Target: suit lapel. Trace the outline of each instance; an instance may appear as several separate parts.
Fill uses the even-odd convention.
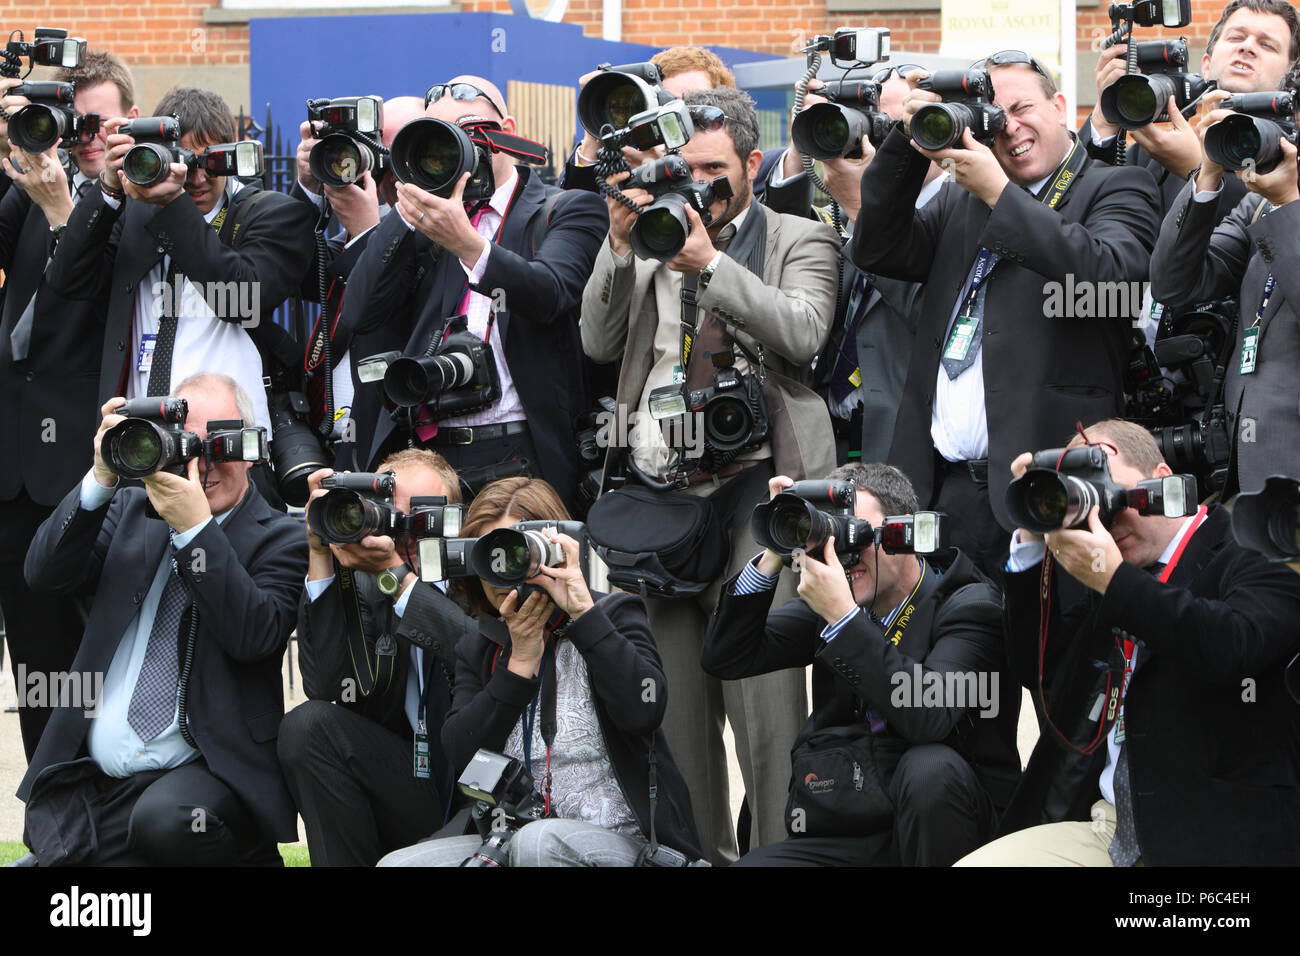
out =
[[[510,206],[498,232],[497,244],[528,259],[531,251],[527,229],[534,215],[545,201],[545,185],[526,167],[517,165],[516,170],[519,180]],[[509,326],[510,312],[508,307],[499,311],[496,318],[503,349],[506,347]]]

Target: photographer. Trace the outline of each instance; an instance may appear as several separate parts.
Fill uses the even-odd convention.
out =
[[[93,597],[87,628],[71,670],[83,679],[103,674],[102,694],[55,711],[17,793],[27,804],[24,839],[40,865],[281,865],[275,843],[296,839],[295,813],[276,758],[275,738],[283,710],[281,663],[306,569],[306,546],[294,521],[270,508],[249,481],[248,461],[212,461],[202,452],[185,464],[185,477],[161,470],[144,478],[144,487],[123,488],[105,460],[104,434],[121,421],[122,398],[104,404],[92,468],[38,531],[28,554],[25,573],[33,591]],[[252,401],[231,378],[203,372],[181,383],[176,396],[189,402],[184,428],[203,440],[216,423],[252,425]],[[148,518],[146,505],[153,507],[162,520]]]
[[[383,854],[411,843],[439,829],[451,799],[448,763],[437,742],[450,701],[456,646],[463,635],[474,633],[474,623],[441,590],[418,579],[417,540],[404,534],[371,536],[350,544],[325,544],[307,527],[310,556],[306,587],[299,611],[298,639],[306,702],[288,713],[280,729],[278,753],[288,786],[303,817],[313,866],[373,866]],[[460,503],[459,484],[452,468],[434,452],[414,448],[389,457],[378,468],[395,473],[394,509],[410,514],[412,497],[444,496],[450,504]],[[388,676],[375,645],[388,635],[400,639]],[[311,476],[312,501],[326,494],[319,481],[333,472],[321,470]],[[428,766],[412,768],[420,742],[427,746]],[[339,583],[338,568],[348,568],[353,576],[346,588]],[[353,599],[357,615],[345,603]]]
[[[562,545],[566,560],[560,567],[546,567],[526,582],[539,588],[519,604],[519,589],[503,591],[477,578],[463,579],[470,606],[479,613],[479,633],[463,638],[458,648],[454,703],[442,729],[443,746],[458,773],[482,747],[523,761],[536,780],[547,818],[526,824],[509,841],[510,866],[574,865],[632,866],[648,845],[652,811],[657,839],[693,859],[699,856],[687,790],[660,730],[669,689],[640,599],[620,592],[597,599],[587,589],[580,564],[578,542],[564,534],[552,534],[549,539]],[[568,519],[567,511],[552,488],[540,480],[517,477],[496,482],[479,493],[468,512],[462,534],[473,537],[526,520]],[[479,850],[483,839],[471,835],[421,843],[387,856],[381,866],[456,866]],[[658,781],[657,795],[652,799],[650,744]]]
[[[1297,327],[1297,304],[1300,300],[1300,260],[1296,241],[1300,231],[1300,191],[1297,187],[1297,150],[1291,141],[1283,137],[1279,164],[1267,173],[1248,168],[1231,177],[1206,154],[1198,172],[1184,188],[1163,223],[1152,259],[1152,295],[1173,307],[1235,294],[1241,307],[1222,383],[1230,450],[1224,499],[1239,491],[1257,491],[1270,474],[1300,473],[1300,431],[1295,414],[1299,397],[1294,372],[1300,360],[1300,331]],[[1250,192],[1219,223],[1215,200],[1239,178]],[[1227,109],[1212,109],[1197,126],[1203,144],[1208,127],[1232,115]],[[1217,91],[1206,95],[1212,106],[1226,95]]]
[[[409,430],[395,427],[394,416],[379,410],[372,445],[359,459],[372,462],[411,441],[439,450],[471,487],[478,488],[497,471],[527,469],[546,478],[566,500],[573,500],[577,485],[574,421],[583,408],[577,324],[577,302],[608,219],[598,199],[581,191],[563,192],[543,184],[528,166],[514,164],[507,153],[493,150],[490,157],[495,191],[487,203],[464,204],[465,173],[448,199],[405,182],[397,187],[397,216],[388,216],[371,236],[354,270],[340,320],[349,335],[360,335],[381,330],[411,356],[422,356],[449,316],[468,314],[469,331],[490,344],[500,379],[500,397],[485,409],[423,425],[429,407],[413,408]],[[426,116],[453,124],[490,124],[511,135],[517,128],[499,91],[482,77],[462,76],[430,88]]]
[[[140,187],[122,175],[123,159],[136,141],[115,132],[126,119],[108,119],[108,158],[99,188],[77,206],[46,276],[51,287],[71,299],[108,301],[100,376],[100,397],[166,395],[174,383],[202,368],[221,372],[237,380],[253,400],[257,425],[271,428],[258,337],[273,330],[272,312],[300,283],[311,257],[310,210],[286,196],[241,183],[232,176],[209,176],[200,165],[171,162],[168,178],[154,186]],[[239,135],[227,104],[218,95],[191,87],[169,91],[154,109],[155,115],[179,118],[180,147],[202,156],[210,145],[234,142]]]
[[[23,560],[36,530],[85,470],[84,449],[94,433],[95,421],[85,410],[96,406],[104,315],[102,302],[72,301],[58,295],[43,278],[49,258],[77,202],[93,190],[106,161],[103,129],[71,146],[72,181],[58,160],[58,143],[39,156],[4,145],[4,180],[19,184],[0,200],[0,267],[5,275],[3,311],[0,315],[0,400],[9,412],[0,417],[0,459],[10,463],[0,476],[0,600],[11,661],[31,673],[53,674],[68,671],[82,631],[82,620],[71,604],[53,606],[32,594],[22,577]],[[59,72],[59,81],[75,84],[73,107],[78,115],[136,116],[131,73],[117,57],[101,52],[89,52],[80,68]],[[51,710],[22,700],[19,718],[26,758],[30,761]],[[5,96],[4,105],[10,115],[27,102],[23,97]],[[9,89],[16,81],[5,79],[0,84]]]
[[[356,376],[353,355],[362,357],[391,349],[400,350],[406,342],[386,335],[384,328],[353,343],[340,321],[340,311],[350,275],[382,217],[388,215],[396,202],[397,181],[389,167],[384,167],[378,180],[373,171],[364,172],[356,182],[338,187],[319,183],[311,172],[310,156],[320,142],[310,120],[300,126],[300,142],[296,153],[297,179],[290,194],[315,209],[318,229],[323,203],[327,200],[332,222],[339,224],[343,235],[326,239],[324,314],[330,317],[330,334],[335,365],[334,378],[335,408],[348,410],[352,428],[345,431],[341,418],[335,432],[342,440],[336,445],[338,467],[361,468],[360,458],[369,451],[378,410],[378,396],[374,388],[364,388]],[[383,121],[378,139],[389,148],[399,129],[424,114],[424,104],[419,96],[398,96],[382,102]],[[303,283],[303,295],[310,301],[320,301],[318,265],[314,262]],[[320,373],[315,374],[315,388],[309,386],[309,394],[323,394]]]
[[[998,678],[1003,659],[999,594],[959,550],[923,557],[913,553],[888,554],[869,541],[846,571],[842,566],[833,534],[822,553],[802,555],[798,597],[770,611],[782,556],[765,549],[725,585],[703,649],[702,662],[707,673],[734,680],[783,668],[813,665],[813,712],[795,744],[795,764],[820,746],[815,740],[833,737],[835,746],[852,746],[858,736],[869,754],[861,765],[867,777],[831,819],[810,820],[805,788],[792,781],[789,828],[792,839],[765,845],[742,858],[741,865],[948,865],[991,835],[997,808],[1006,805],[1020,773],[1015,743],[1017,690],[1009,680],[1004,693]],[[856,516],[879,528],[886,516],[915,513],[918,502],[904,474],[882,464],[852,464],[832,471],[826,480],[852,483]],[[912,682],[942,686],[947,674],[973,678],[992,694],[986,698],[930,700],[909,687]],[[768,484],[773,497],[794,483],[780,475]],[[876,811],[873,821],[855,817],[869,805]]]
[[[751,185],[760,161],[756,115],[747,94],[724,89],[687,94],[687,106],[721,110],[724,128],[696,133],[680,150],[694,180],[710,182],[725,174],[733,197],[712,202],[708,228],[691,205],[684,206],[691,231],[677,257],[663,263],[633,257],[630,245],[634,214],[610,198],[610,229],[583,297],[583,350],[598,363],[622,358],[617,404],[651,427],[636,429],[606,453],[605,487],[626,458],[641,484],[662,491],[669,478],[688,494],[707,501],[722,528],[762,499],[767,480],[777,472],[798,477],[825,473],[833,467],[833,439],[824,402],[811,391],[808,366],[825,341],[834,308],[837,241],[832,228],[752,204]],[[718,863],[734,854],[722,733],[724,706],[741,742],[739,760],[758,835],[756,843],[779,839],[784,830],[780,805],[789,773],[788,748],[807,710],[804,676],[792,670],[739,684],[720,685],[699,671],[699,650],[723,574],[734,573],[754,547],[745,520],[737,518],[723,546],[730,556],[696,599],[647,598],[647,609],[677,695],[665,731],[693,793],[699,826],[711,861]],[[762,383],[762,406],[772,424],[770,438],[749,442],[726,465],[705,466],[713,455],[701,414],[683,416],[703,449],[699,468],[682,480],[684,449],[670,450],[650,412],[650,395],[658,389],[716,389],[720,375],[735,372],[749,388]],[[624,196],[643,207],[653,198],[645,190],[629,189]],[[758,418],[751,410],[748,435],[752,440]],[[656,500],[670,508],[671,494],[660,494]]]
[[[986,147],[965,128],[960,147],[931,151],[915,148],[901,129],[890,132],[861,180],[862,206],[853,245],[854,262],[862,269],[905,280],[927,282],[916,340],[924,345],[913,350],[889,459],[912,479],[922,505],[964,519],[954,529],[954,542],[991,580],[998,581],[1010,526],[1003,502],[1005,465],[1029,436],[1043,444],[1071,423],[1117,413],[1123,402],[1122,374],[1128,349],[1128,316],[1083,321],[1045,318],[1046,284],[1071,277],[1077,282],[1144,280],[1157,228],[1157,191],[1147,172],[1090,162],[1068,129],[1064,98],[1041,66],[1020,51],[1005,51],[985,59],[994,102],[977,103],[973,116],[1004,110],[1005,124]],[[953,178],[924,209],[913,208],[930,159],[945,166]],[[910,130],[913,114],[941,97],[917,86],[924,73],[910,73],[904,121]]]
[[[1007,835],[961,861],[970,865],[1147,865],[1236,865],[1293,864],[1300,855],[1300,761],[1297,757],[1297,710],[1283,688],[1283,669],[1300,648],[1295,623],[1300,612],[1300,582],[1288,569],[1236,544],[1226,508],[1202,506],[1192,517],[1143,516],[1126,507],[1105,528],[1094,506],[1085,527],[1050,532],[1042,539],[1019,528],[1012,543],[1006,586],[1006,623],[1013,669],[1033,695],[1043,730],[1012,803],[999,827]],[[1106,451],[1111,478],[1123,488],[1171,474],[1148,431],[1128,422],[1111,419],[1085,429],[1086,440]],[[1012,474],[1019,477],[1031,462],[1028,453],[1013,461]]]
[[[842,209],[845,250],[835,318],[827,343],[816,363],[816,388],[826,397],[836,438],[836,463],[882,461],[888,455],[920,311],[923,284],[869,275],[851,264],[848,245],[859,211],[862,176],[876,152],[867,135],[860,143],[862,159],[835,158],[823,161],[823,173],[830,196]],[[903,117],[902,101],[909,89],[905,76],[920,68],[913,64],[885,66],[871,78],[880,85],[879,111],[896,121]],[[937,194],[948,176],[932,162],[914,206],[919,210]],[[792,145],[783,158],[784,173],[792,176],[802,170],[800,154]],[[814,92],[823,85],[814,80],[805,99],[805,110],[828,101]],[[785,188],[783,183],[772,183],[769,193]],[[825,222],[825,213],[814,211]]]

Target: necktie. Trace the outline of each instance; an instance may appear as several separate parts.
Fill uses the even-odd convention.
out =
[[[714,383],[715,367],[711,357],[716,354],[732,352],[726,328],[711,312],[704,312],[698,319],[696,329],[692,338],[685,376],[687,389],[693,391],[709,387]],[[698,287],[698,275],[686,272],[683,276],[683,297],[688,296],[694,301]],[[737,230],[729,224],[714,243],[716,249],[724,254]]]
[[[958,311],[945,348],[942,365],[950,380],[955,379],[973,364],[980,350],[982,334],[982,320],[989,275],[999,259],[998,254],[982,249],[979,257],[984,264],[983,270],[978,264],[970,286],[965,291],[963,305]],[[968,338],[969,342],[960,357],[947,357],[960,338]],[[971,292],[973,286],[976,290],[972,299]],[[973,322],[963,322],[963,318],[967,318]]]
[[[179,309],[172,306],[182,301],[182,296],[173,293],[177,279],[176,261],[172,257],[168,266],[165,285],[162,314],[159,319],[159,326],[148,377],[146,395],[150,397],[170,395],[170,386],[173,355],[178,327],[179,316],[175,314]]]
[[[1136,834],[1128,765],[1129,752],[1126,740],[1120,743],[1120,750],[1115,769],[1113,781],[1117,822],[1116,830],[1108,850],[1114,865],[1118,867],[1132,867],[1140,857],[1141,853]],[[1166,566],[1164,562],[1157,561],[1143,569],[1154,576],[1158,576]],[[1122,707],[1120,720],[1124,720],[1124,711]]]
[[[438,422],[431,422],[427,424],[416,426],[416,436],[421,442],[426,442],[433,438],[438,433]],[[473,204],[466,204],[465,210],[470,219],[470,223],[477,231],[481,221],[489,207],[485,206],[472,213]],[[468,314],[468,306],[472,291],[468,286],[454,314]],[[428,405],[422,405],[417,416],[417,420],[423,420],[431,418],[433,414]]]
[[[10,335],[13,361],[23,361],[28,357],[30,345],[31,331],[34,319],[34,310],[40,282],[35,290]],[[73,190],[74,203],[81,200],[95,184],[95,180],[85,180]],[[47,259],[46,268],[51,260]]]
[[[836,403],[840,403],[861,384],[859,373],[858,382],[854,382],[855,373],[859,372],[859,361],[856,342],[856,331],[867,311],[873,288],[866,275],[860,272],[856,277],[846,309],[846,321],[843,335],[832,371],[829,385],[832,398]]]
[[[178,637],[181,620],[190,601],[190,595],[172,560],[167,580],[152,627],[144,658],[128,709],[128,723],[144,742],[150,742],[171,724],[175,716],[178,673]]]

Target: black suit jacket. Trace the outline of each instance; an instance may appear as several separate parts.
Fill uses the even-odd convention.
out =
[[[1079,419],[1086,424],[1121,413],[1124,402],[1122,376],[1127,363],[1131,318],[1045,318],[1046,284],[1050,282],[1122,282],[1144,281],[1159,225],[1158,196],[1154,181],[1144,169],[1108,167],[1089,161],[1054,211],[1014,184],[1007,186],[993,210],[955,183],[948,183],[920,210],[913,208],[930,162],[910,146],[907,134],[897,129],[890,134],[862,178],[862,206],[853,237],[853,259],[861,268],[899,279],[926,282],[919,323],[889,459],[910,477],[922,503],[932,500],[934,467],[930,427],[941,353],[953,309],[981,246],[1002,256],[987,284],[982,356],[989,443],[989,495],[993,513],[1004,528],[1012,528],[1004,500],[1011,459],[1023,451],[1061,446]]]
[[[866,614],[857,614],[829,644],[820,638],[826,622],[800,598],[771,611],[772,590],[737,597],[733,592],[738,575],[724,586],[703,646],[700,662],[707,673],[723,679],[737,680],[786,668],[812,665],[813,712],[804,730],[855,726],[858,698],[875,708],[887,723],[885,734],[908,744],[947,743],[971,762],[996,807],[1005,807],[1019,778],[1020,764],[1015,744],[1019,694],[1014,681],[999,674],[1004,668],[1000,616],[1002,606],[995,588],[959,550],[935,556],[899,645],[892,644]],[[998,673],[998,717],[981,718],[978,707],[913,707],[911,694],[902,695],[902,706],[896,706],[898,673],[911,678],[917,665],[927,673]],[[935,579],[932,568],[941,567],[943,574]]]
[[[1124,707],[1129,769],[1136,830],[1145,863],[1152,865],[1228,865],[1295,864],[1300,858],[1300,709],[1283,688],[1283,669],[1300,648],[1300,579],[1283,564],[1271,563],[1234,542],[1228,511],[1216,507],[1195,533],[1166,585],[1134,565],[1122,563],[1103,596],[1083,589],[1056,568],[1047,635],[1044,684],[1051,720],[1080,747],[1096,737],[1098,721],[1087,719],[1105,683],[1106,667],[1118,640],[1128,637],[1138,642],[1137,658]],[[1043,731],[1001,829],[1007,832],[1042,823],[1088,819],[1107,755],[1104,741],[1089,758],[1067,749],[1046,724],[1038,684],[1039,585],[1041,566],[1006,576],[1006,622],[1012,665],[1023,685],[1032,691]]]
[[[335,701],[407,739],[413,735],[404,710],[407,676],[412,662],[405,642],[399,644],[392,680],[388,688],[378,688],[369,696],[361,696],[357,668],[363,664],[351,658],[342,591],[336,578],[313,603],[304,592],[299,607],[298,639],[304,690],[309,699]],[[372,575],[357,572],[354,576],[360,601],[360,616],[371,661],[375,660],[375,643],[381,634],[389,634],[422,648],[442,666],[432,666],[431,703],[441,697],[450,704],[451,679],[455,672],[457,643],[468,634],[478,634],[475,622],[434,586],[416,581],[401,618],[394,613],[392,600],[379,591]],[[428,717],[431,741],[436,741],[446,708]],[[355,693],[345,693],[346,681],[351,681]]]
[[[101,345],[106,314],[102,301],[73,301],[58,295],[43,278],[52,243],[48,220],[22,187],[14,187],[0,201],[0,267],[5,273],[5,296],[0,318],[0,406],[7,410],[0,417],[0,458],[8,464],[0,470],[0,500],[13,500],[24,490],[36,503],[53,507],[84,473],[91,440],[98,427],[97,403]],[[22,362],[14,362],[10,336],[33,294],[38,294],[27,358]]]
[[[187,700],[191,732],[210,771],[238,795],[266,837],[282,842],[296,840],[296,811],[282,779],[276,753],[276,739],[283,712],[281,665],[306,571],[307,547],[300,525],[269,507],[251,484],[243,499],[222,525],[212,520],[176,560],[200,616]],[[142,488],[120,489],[110,504],[93,511],[81,510],[78,484],[40,528],[26,559],[26,578],[33,591],[94,596],[90,617],[72,670],[76,672],[105,674],[148,589],[169,544],[167,524],[145,516],[146,495]],[[26,801],[36,778],[49,767],[85,755],[91,718],[78,708],[56,708],[17,792]],[[195,572],[194,549],[203,549],[203,571]]]
[[[557,188],[544,186],[528,167],[516,167],[520,179],[514,200],[491,251],[484,275],[474,290],[491,298],[498,289],[504,294],[503,307],[495,316],[506,361],[526,414],[540,462],[541,475],[571,504],[576,496],[577,468],[574,421],[584,408],[578,319],[582,294],[598,250],[608,230],[608,213],[600,198],[581,190],[567,190],[551,210],[541,248],[532,249],[534,219]],[[434,260],[435,244],[390,214],[371,235],[365,251],[353,271],[341,321],[353,336],[381,331],[410,355],[423,355],[433,335],[457,308],[467,277],[456,256],[444,254]],[[393,417],[380,411],[368,460],[374,462],[395,428]]]
[[[225,245],[186,193],[162,208],[126,199],[116,211],[106,204],[98,190],[77,205],[46,276],[50,285],[71,299],[107,301],[107,319],[100,363],[99,402],[123,393],[131,355],[133,309],[138,289],[165,254],[172,256],[179,272],[198,283],[258,282],[260,314],[255,341],[273,326],[272,311],[299,288],[312,256],[312,214],[303,205],[280,193],[268,192],[256,200],[243,219],[233,247]],[[252,200],[260,191],[247,185],[232,197],[231,220],[237,207]]]

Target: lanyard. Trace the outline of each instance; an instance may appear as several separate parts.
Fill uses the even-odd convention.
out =
[[[547,642],[539,671],[539,685],[527,710],[521,715],[524,761],[527,770],[531,775],[531,750],[537,713],[540,704],[542,711],[542,737],[548,754],[547,759],[549,768],[549,752],[556,735],[557,716],[555,712],[557,704],[557,691],[556,682],[559,676],[555,672],[555,642],[553,638]],[[553,679],[548,687],[546,673],[550,663]],[[549,689],[549,702],[542,702],[543,689]]]
[[[1275,289],[1276,283],[1275,276],[1270,272],[1267,276],[1264,288],[1262,300],[1258,308],[1255,320],[1250,328],[1255,328],[1259,326],[1261,322],[1268,304]]]
[[[928,566],[925,561],[921,560],[921,573],[915,586],[896,612],[890,625],[887,626],[886,635],[892,645],[898,646],[908,625],[913,617],[914,606],[913,602],[926,577]]]
[[[970,314],[973,307],[980,287],[991,272],[989,265],[992,255],[991,251],[986,248],[981,248],[972,278],[970,288],[962,310],[963,314]]]

